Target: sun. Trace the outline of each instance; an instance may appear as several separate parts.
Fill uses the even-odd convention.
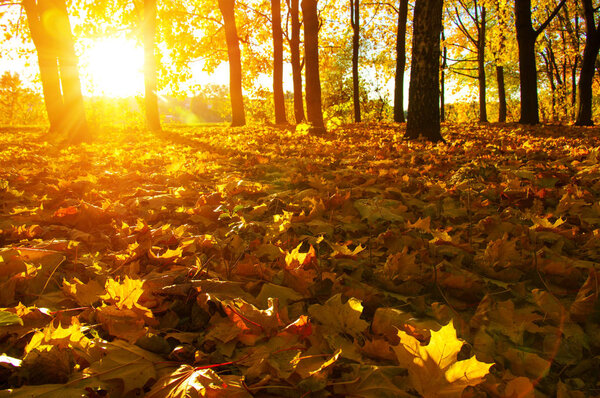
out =
[[[143,49],[131,40],[123,38],[108,38],[91,41],[87,47],[82,53],[80,61],[83,75],[85,76],[83,80],[84,90],[91,95],[100,95],[110,97],[129,97],[144,94],[144,79],[143,72],[144,56]]]

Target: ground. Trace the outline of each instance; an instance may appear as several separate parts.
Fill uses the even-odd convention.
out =
[[[5,129],[0,136],[0,351],[0,396],[118,396],[181,397],[194,393],[213,396],[497,396],[590,396],[600,392],[598,381],[600,319],[597,272],[600,261],[600,129],[560,127],[525,128],[514,125],[449,125],[442,128],[447,144],[402,141],[403,129],[395,125],[346,126],[317,137],[306,132],[255,126],[244,128],[204,127],[171,128],[159,136],[140,130],[104,129],[93,143],[62,149],[46,142],[42,129]]]

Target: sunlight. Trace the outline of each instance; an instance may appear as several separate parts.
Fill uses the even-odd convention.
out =
[[[143,49],[135,44],[133,40],[122,38],[110,38],[93,41],[83,53],[81,57],[82,72],[87,75],[86,90],[91,95],[102,95],[110,97],[130,97],[144,93],[144,85],[143,68],[144,58]]]

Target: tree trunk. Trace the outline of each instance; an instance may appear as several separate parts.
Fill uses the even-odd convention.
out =
[[[301,4],[303,13],[304,21],[305,55],[305,74],[307,115],[308,121],[312,126],[314,132],[319,133],[325,130],[322,112],[321,90],[319,72],[318,39],[319,23],[317,11],[317,0],[302,0]]]
[[[394,99],[394,121],[400,123],[405,123],[404,110],[404,78],[406,51],[406,29],[408,9],[408,0],[400,0],[399,5],[398,24],[397,28],[396,47],[396,67],[395,76]]]
[[[54,134],[60,133],[67,143],[80,142],[89,138],[89,133],[86,121],[78,69],[77,57],[74,50],[74,41],[66,7],[64,0],[31,0],[26,0],[22,3],[25,10],[33,41],[37,51],[45,104],[50,124],[50,132]],[[53,16],[52,21],[47,20],[48,16]],[[50,27],[54,28],[51,32]]]
[[[539,123],[537,81],[535,46],[536,39],[556,15],[565,3],[566,0],[561,0],[552,13],[538,29],[534,30],[532,23],[531,0],[515,0],[515,16],[517,40],[519,52],[520,85],[521,91],[521,115],[519,123],[535,125]]]
[[[499,111],[498,120],[501,124],[506,122],[507,110],[506,95],[504,77],[504,70],[503,66],[498,66],[497,64],[496,69],[496,74],[498,89],[499,107]]]
[[[143,19],[144,66],[145,100],[145,106],[146,124],[148,129],[154,132],[160,132],[161,128],[158,107],[157,84],[157,67],[155,49],[155,43],[157,8],[156,0],[144,0]]]
[[[58,65],[58,59],[56,53],[56,44],[53,36],[48,34],[42,22],[42,13],[52,10],[50,0],[41,0],[36,4],[35,0],[24,0],[22,4],[26,12],[28,24],[35,47],[36,47],[41,79],[46,110],[50,124],[50,132],[54,133],[58,131],[62,116],[63,102]]]
[[[219,8],[223,17],[226,39],[229,64],[230,74],[230,96],[232,111],[232,119],[231,126],[242,126],[246,124],[242,88],[242,80],[241,57],[238,37],[235,19],[235,0],[218,0]]]
[[[486,87],[485,58],[486,34],[486,8],[482,6],[481,15],[481,22],[479,27],[478,40],[478,48],[477,52],[478,70],[479,98],[479,121],[483,123],[488,123],[487,112]]]
[[[516,27],[519,56],[521,110],[521,114],[519,123],[535,125],[539,123],[537,83],[537,75],[535,57],[535,43],[537,35],[532,26],[531,13],[531,0],[515,0],[515,9]]]
[[[580,28],[579,17],[577,14],[575,17],[575,32],[574,34],[576,42],[576,54],[574,62],[571,71],[571,85],[572,89],[571,96],[571,102],[574,110],[577,103],[578,94],[577,91],[577,72],[579,64],[580,32]]]
[[[595,37],[589,36],[586,41],[579,80],[579,105],[576,125],[581,126],[589,126],[593,125],[592,114],[592,98],[593,96],[592,87],[595,69],[595,61],[598,56],[600,48],[600,38],[596,33]]]
[[[299,11],[299,0],[291,0],[290,12],[291,14],[291,34],[290,47],[294,98],[294,114],[296,123],[299,124],[305,120],[303,100],[302,77],[302,65],[300,59],[300,32]]]
[[[600,21],[596,27],[594,16],[594,9],[591,0],[584,0],[583,2],[586,25],[586,39],[579,81],[579,104],[576,125],[583,126],[589,126],[593,125],[592,114],[592,96],[593,98],[592,88],[596,62],[600,49]]]
[[[354,117],[356,123],[361,122],[360,99],[360,90],[358,69],[359,57],[359,45],[360,23],[360,0],[350,0],[351,26],[353,31],[352,52],[352,67],[353,89]]]
[[[416,0],[414,14],[413,50],[411,65],[411,74],[409,90],[409,105],[407,126],[405,138],[414,139],[422,136],[433,142],[443,141],[440,131],[440,116],[439,99],[440,77],[439,71],[440,63],[440,36],[442,25],[442,10],[443,0]]]
[[[548,80],[550,84],[551,94],[551,108],[552,120],[555,121],[557,120],[556,103],[557,90],[555,82],[555,78],[554,69],[552,64],[550,60],[551,56],[544,53],[542,53],[542,56],[546,65],[546,72]]]
[[[445,70],[447,67],[447,48],[444,42],[443,48],[441,68],[440,97],[440,122],[446,122],[445,115]],[[443,25],[441,33],[442,41],[445,42],[445,33]]]
[[[283,85],[283,38],[281,24],[281,5],[280,0],[271,0],[272,20],[273,30],[272,28],[273,38],[273,87],[274,99],[275,121],[277,125],[287,124],[285,109],[285,103]]]

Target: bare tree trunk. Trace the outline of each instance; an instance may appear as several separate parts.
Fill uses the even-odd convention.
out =
[[[273,37],[274,60],[273,69],[273,85],[274,99],[275,121],[277,125],[287,124],[285,109],[285,103],[283,85],[283,38],[281,24],[281,5],[280,0],[271,0],[272,18],[272,23],[273,27],[272,31]]]
[[[556,15],[566,0],[561,0],[549,18],[535,31],[532,24],[531,0],[515,0],[515,13],[517,40],[519,51],[520,84],[521,90],[521,115],[519,123],[535,125],[539,123],[537,81],[537,77],[535,51],[535,43],[538,36],[546,27]]]
[[[299,0],[291,0],[290,12],[291,14],[291,35],[290,46],[291,60],[294,95],[294,112],[295,120],[297,124],[301,123],[305,120],[303,100],[302,77],[302,65],[300,59],[300,32],[299,11]]]
[[[574,109],[577,103],[577,72],[579,64],[579,60],[580,56],[579,57],[580,40],[579,36],[580,34],[580,30],[579,15],[575,15],[575,30],[574,34],[575,38],[576,55],[571,71],[571,85],[572,89],[571,96],[571,102]]]
[[[550,84],[551,92],[551,110],[552,120],[555,121],[557,120],[556,103],[557,90],[556,88],[554,70],[553,66],[550,61],[551,55],[547,55],[544,53],[542,53],[542,56],[546,65],[546,72],[548,80]]]
[[[596,27],[594,16],[594,8],[591,0],[583,0],[584,12],[586,24],[586,39],[579,81],[579,104],[576,125],[583,126],[589,126],[593,125],[592,114],[592,87],[596,63],[600,49],[600,20]]]
[[[241,56],[235,18],[235,0],[218,0],[219,8],[223,17],[227,46],[230,74],[230,96],[232,111],[232,119],[231,126],[242,126],[246,124],[243,98],[242,81]]]
[[[496,74],[498,89],[499,107],[499,111],[498,120],[501,124],[506,122],[507,110],[506,96],[504,76],[504,70],[503,66],[498,66],[497,64],[496,69]]]
[[[319,24],[317,9],[317,0],[302,0],[302,8],[304,20],[305,54],[306,63],[305,68],[306,96],[307,114],[308,121],[312,126],[313,131],[317,133],[325,131],[322,110],[321,90],[319,72],[318,38]]]
[[[439,72],[440,62],[440,35],[442,27],[442,10],[443,0],[416,0],[414,13],[413,50],[411,65],[411,74],[409,92],[409,106],[407,127],[405,135],[406,139],[417,139],[420,135],[433,142],[443,141],[440,131],[440,115],[439,98],[440,76]]]
[[[74,41],[66,7],[64,0],[26,0],[22,3],[27,15],[28,23],[37,52],[46,108],[50,125],[50,132],[63,135],[67,143],[80,142],[89,139],[89,132],[86,120],[79,77],[77,57],[74,50]],[[52,32],[43,17],[44,14],[51,14],[55,16]]]
[[[447,48],[445,43],[443,45],[442,57],[441,70],[440,94],[440,122],[446,122],[445,115],[445,71],[447,67]],[[445,42],[445,34],[444,28],[442,25],[442,30],[441,34],[443,42]]]
[[[399,7],[398,21],[396,43],[396,67],[395,76],[394,99],[394,121],[400,123],[405,123],[404,108],[404,75],[406,60],[406,29],[408,9],[408,0],[400,0]]]
[[[350,0],[351,26],[353,31],[352,52],[352,66],[353,88],[354,118],[357,123],[361,122],[360,99],[360,89],[358,68],[359,58],[360,11],[360,0]]]
[[[478,28],[479,29],[478,36],[478,48],[477,52],[478,70],[479,98],[479,121],[483,123],[488,123],[487,112],[486,87],[485,56],[486,36],[486,8],[482,6],[481,13],[481,22]]]
[[[155,49],[156,21],[157,15],[157,7],[156,0],[144,0],[143,19],[144,64],[145,102],[145,106],[146,124],[148,129],[155,132],[161,131],[159,112],[158,107],[157,84],[157,67]]]

